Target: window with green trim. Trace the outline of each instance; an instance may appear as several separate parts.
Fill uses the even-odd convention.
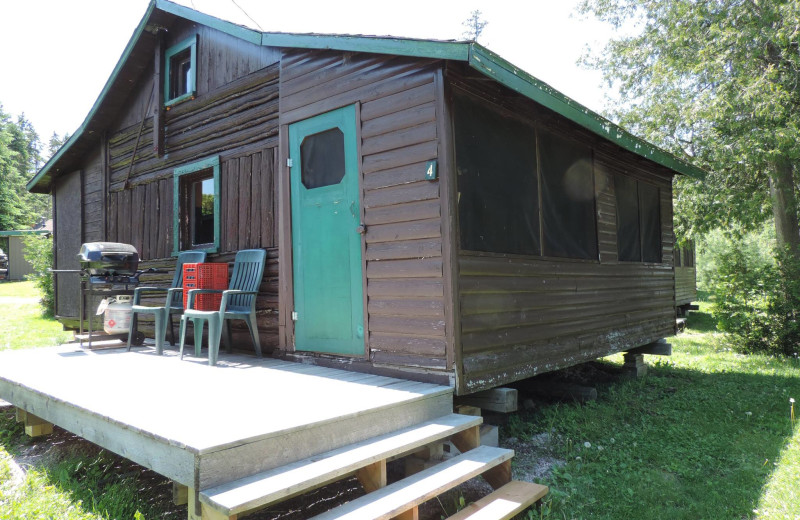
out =
[[[184,250],[203,250],[209,252],[218,252],[220,240],[220,199],[219,158],[215,156],[178,168],[174,170],[174,192],[173,215],[174,253]]]
[[[169,106],[179,102],[194,98],[196,94],[197,62],[196,58],[197,36],[193,36],[165,50],[164,93],[165,105]]]

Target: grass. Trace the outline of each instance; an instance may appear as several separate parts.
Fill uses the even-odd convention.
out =
[[[42,445],[41,439],[33,440],[26,437],[21,426],[16,423],[10,408],[0,412],[0,520],[41,520],[121,520],[172,519],[185,518],[186,511],[171,505],[171,485],[168,480],[131,462],[113,455],[60,429],[56,430],[49,442],[58,448],[48,448],[28,470],[21,481],[15,481],[11,466],[11,454],[19,455],[29,452]]]
[[[726,348],[726,336],[716,332],[706,303],[699,312],[690,314],[687,332],[673,339],[674,355],[651,363],[647,376],[639,380],[618,381],[599,387],[599,400],[585,404],[553,404],[512,422],[514,435],[532,435],[546,430],[555,440],[553,448],[567,464],[555,469],[547,483],[552,489],[537,517],[564,519],[800,519],[800,427],[790,422],[789,397],[800,400],[800,364],[798,360],[739,355]],[[621,356],[612,356],[607,362],[621,366]]]
[[[34,301],[26,302],[18,299],[38,299],[41,295],[32,282],[24,281],[22,282],[6,282],[0,283],[0,325],[0,350],[48,346],[53,346],[72,340],[72,333],[63,331],[61,324],[53,318],[43,318],[40,305]]]

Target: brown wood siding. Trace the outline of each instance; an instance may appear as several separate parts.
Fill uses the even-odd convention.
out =
[[[261,70],[227,85],[200,98],[177,105],[165,114],[165,155],[159,158],[153,153],[152,132],[152,116],[146,119],[137,148],[136,143],[141,121],[127,127],[109,136],[109,165],[111,173],[110,191],[122,190],[130,170],[129,185],[136,185],[171,176],[173,168],[210,155],[234,152],[246,146],[259,147],[268,141],[277,146],[278,98],[278,70],[275,66]],[[134,147],[137,151],[134,167],[130,169]],[[146,80],[142,88],[148,88]]]
[[[675,297],[677,306],[686,305],[691,303],[697,300],[696,281],[696,267],[675,267]]]
[[[436,71],[441,64],[428,60],[322,51],[286,51],[282,60],[281,83],[281,123],[287,124],[354,103],[360,103],[361,162],[364,221],[366,225],[365,248],[368,336],[370,359],[376,366],[446,370],[446,335],[443,294],[442,238],[439,182],[423,181],[426,161],[437,158],[438,151]]]
[[[448,66],[448,84],[502,107],[521,117],[592,147],[593,155],[599,260],[594,261],[561,259],[459,251],[457,280],[460,327],[460,364],[456,392],[463,394],[489,388],[625,350],[674,334],[675,328],[671,173],[621,150],[541,106],[497,84],[476,80],[475,73],[460,66]],[[618,261],[616,207],[613,175],[628,175],[655,185],[660,189],[662,263],[650,264]]]
[[[264,248],[268,250],[268,263],[256,305],[262,346],[268,350],[277,345],[278,274],[276,172],[278,121],[278,65],[274,50],[261,48],[222,34],[210,28],[182,26],[186,33],[172,33],[167,46],[194,31],[199,33],[198,98],[173,106],[165,115],[165,149],[162,158],[153,154],[152,109],[141,125],[148,99],[152,92],[152,67],[141,76],[138,84],[131,94],[132,104],[108,139],[109,192],[108,197],[107,240],[131,243],[140,253],[142,268],[155,267],[166,270],[166,274],[143,276],[148,284],[168,285],[175,265],[173,223],[174,168],[216,155],[220,158],[220,251],[208,257],[211,262],[232,262],[237,249]],[[233,322],[235,346],[246,351],[252,349],[242,322]],[[144,332],[152,333],[152,322],[145,317],[142,322]],[[131,161],[141,126],[142,130],[132,170]],[[158,304],[158,297],[148,302]]]

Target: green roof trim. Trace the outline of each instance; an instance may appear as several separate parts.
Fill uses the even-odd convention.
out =
[[[52,232],[48,230],[41,229],[39,230],[12,230],[0,231],[0,236],[17,236],[40,235],[51,234]]]
[[[261,32],[217,18],[215,17],[167,0],[152,0],[150,5],[169,13],[212,28],[257,45],[261,44],[262,36]]]
[[[329,49],[341,51],[362,52],[450,60],[467,61],[469,54],[469,44],[462,42],[438,41],[403,38],[341,35],[305,34],[281,33],[263,33],[261,42],[263,46],[317,49]]]
[[[27,184],[27,190],[32,191],[77,140],[81,138],[123,68],[155,9],[204,25],[257,45],[291,48],[326,49],[349,52],[361,52],[466,62],[474,69],[565,117],[575,123],[631,152],[679,173],[699,179],[705,178],[705,172],[700,168],[634,135],[549,86],[475,42],[442,41],[387,37],[261,32],[217,18],[167,0],[151,0],[147,10],[95,103],[84,121],[71,137]]]
[[[469,65],[489,77],[535,101],[600,136],[609,140],[625,149],[680,173],[700,180],[705,177],[705,171],[646,141],[637,137],[610,121],[580,104],[510,63],[491,51],[477,44],[472,44],[470,50]]]

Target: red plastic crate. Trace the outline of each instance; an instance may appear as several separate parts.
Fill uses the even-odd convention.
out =
[[[228,288],[228,263],[187,263],[183,265],[183,299],[184,309],[188,308],[188,294],[191,289],[209,289],[224,290]],[[214,311],[219,310],[221,302],[222,294],[201,294],[195,296],[193,308],[197,310],[203,310]]]

